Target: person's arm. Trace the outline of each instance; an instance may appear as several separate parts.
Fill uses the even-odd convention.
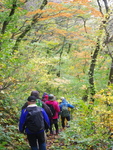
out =
[[[22,134],[24,132],[25,128],[25,123],[28,112],[27,113],[26,109],[23,109],[21,112],[19,123],[19,130]]]
[[[62,109],[62,104],[60,104],[59,106],[60,108],[60,112]]]
[[[42,107],[42,113],[44,118],[45,128],[46,129],[48,129],[50,126],[50,121],[48,116],[44,109]]]
[[[74,106],[68,103],[68,107],[70,108],[74,108]]]

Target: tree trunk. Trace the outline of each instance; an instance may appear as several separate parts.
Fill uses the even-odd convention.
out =
[[[94,53],[92,57],[91,64],[89,70],[89,74],[88,72],[89,76],[89,84],[90,84],[89,88],[91,96],[92,101],[94,101],[93,96],[95,95],[95,91],[94,80],[94,71],[97,58],[100,48],[100,42],[98,38],[96,46]]]
[[[113,84],[113,57],[112,59],[111,66],[110,70],[109,79],[108,85]]]

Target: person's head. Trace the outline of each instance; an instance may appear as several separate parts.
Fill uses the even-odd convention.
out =
[[[55,100],[55,96],[53,94],[49,94],[48,100],[53,100],[51,101]]]
[[[42,96],[43,99],[46,95],[48,95],[45,91]]]
[[[63,97],[59,98],[62,100],[65,98]]]
[[[36,97],[34,96],[29,96],[27,100],[28,100],[28,105],[31,104],[35,104],[36,102]]]
[[[35,96],[38,100],[39,98],[39,92],[37,91],[32,91],[31,94],[31,96]]]
[[[47,92],[44,92],[43,95],[48,95]]]
[[[68,103],[66,99],[63,97],[59,98],[61,99],[62,103]]]

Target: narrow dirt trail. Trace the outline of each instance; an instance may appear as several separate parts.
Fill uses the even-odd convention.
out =
[[[47,150],[55,150],[55,147],[60,146],[62,146],[62,142],[61,144],[59,140],[60,134],[56,135],[57,134],[50,135],[48,132],[47,135]],[[59,131],[59,132],[63,132],[61,128]]]

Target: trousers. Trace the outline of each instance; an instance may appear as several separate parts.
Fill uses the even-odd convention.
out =
[[[70,121],[70,116],[64,117],[61,116],[62,127],[64,128],[66,125],[65,124],[65,120]]]
[[[27,138],[29,142],[29,144],[32,150],[46,150],[46,147],[45,134],[43,130],[42,132],[34,134],[27,134]]]

